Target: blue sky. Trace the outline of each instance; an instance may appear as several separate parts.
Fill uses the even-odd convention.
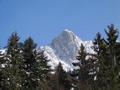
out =
[[[69,29],[79,36],[81,39],[86,40],[92,40],[97,32],[101,32],[103,35],[105,27],[111,23],[115,24],[120,30],[120,5],[120,0],[0,0],[0,45],[1,47],[5,46],[8,38],[12,32],[17,31],[22,41],[29,36],[31,36],[35,41],[39,45],[45,45],[51,42],[51,40],[55,37],[66,28]]]

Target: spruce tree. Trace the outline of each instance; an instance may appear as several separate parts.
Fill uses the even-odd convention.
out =
[[[118,67],[117,62],[118,61],[117,58],[116,54],[117,50],[116,48],[115,48],[117,43],[118,35],[119,34],[117,29],[115,28],[113,24],[109,26],[108,27],[108,32],[107,30],[105,31],[107,36],[106,43],[108,46],[108,56],[110,63],[110,67],[111,65],[110,72],[112,72],[108,75],[110,75],[110,79],[111,83],[110,82],[111,88],[109,89],[114,90],[119,90],[120,88],[119,89],[117,84],[119,73],[119,69],[116,67]]]
[[[68,76],[70,75],[65,71],[64,71],[61,63],[60,62],[56,68],[55,77],[56,75],[56,87],[57,85],[56,90],[70,90],[72,86],[71,81],[70,81]]]
[[[47,73],[49,72],[49,67],[47,63],[49,60],[46,59],[48,58],[44,56],[44,51],[37,51],[36,45],[31,37],[30,37],[26,40],[25,41],[23,45],[23,60],[24,64],[23,66],[24,74],[25,78],[24,76],[23,88],[26,90],[27,89],[32,90],[34,89],[45,90],[47,90],[42,88],[47,88],[43,85],[45,85],[47,81],[45,81],[47,77]]]
[[[98,69],[96,70],[97,80],[96,84],[97,82],[96,86],[98,90],[100,89],[101,90],[107,90],[107,86],[108,88],[107,83],[106,77],[107,78],[106,74],[106,70],[108,70],[106,67],[105,63],[109,63],[105,61],[105,58],[107,54],[106,55],[107,47],[108,46],[106,46],[104,38],[102,38],[100,33],[99,32],[96,36],[96,39],[94,40],[94,44],[93,48],[95,52],[94,59],[97,59],[97,65]]]
[[[48,76],[50,71],[51,71],[50,66],[48,64],[49,60],[47,58],[44,54],[44,52],[45,51],[41,50],[37,52],[36,53],[36,61],[34,65],[34,72],[38,86],[37,86],[39,90],[43,90],[41,89],[45,90],[49,90],[48,81],[50,77]]]
[[[119,79],[119,67],[118,69],[119,65],[119,64],[116,63],[119,61],[118,56],[120,55],[117,55],[119,51],[118,51],[116,47],[117,43],[118,36],[118,32],[114,26],[115,25],[110,25],[109,27],[108,25],[108,30],[105,31],[107,36],[107,38],[106,39],[102,38],[101,38],[100,34],[98,34],[96,40],[95,38],[94,47],[95,51],[97,60],[98,60],[99,69],[97,73],[97,81],[99,89],[97,90],[101,89],[99,90],[119,90],[119,86],[118,88],[119,84],[118,86],[119,83],[117,83]]]
[[[6,54],[4,57],[5,63],[6,61],[5,66],[5,70],[4,75],[6,76],[6,80],[5,81],[7,82],[7,86],[9,89],[10,90],[20,90],[21,88],[21,61],[22,63],[21,48],[19,46],[19,38],[17,34],[18,33],[12,33],[11,37],[8,39],[7,49]]]
[[[89,82],[92,82],[94,77],[93,78],[93,67],[91,63],[91,58],[90,60],[89,55],[86,51],[84,46],[83,45],[82,43],[80,49],[78,53],[77,60],[76,59],[73,63],[73,67],[74,65],[76,67],[74,71],[76,76],[77,82],[76,87],[77,85],[76,90],[90,90],[91,84],[90,86],[91,83]],[[89,74],[92,73],[91,75]],[[91,69],[92,71],[90,71]]]
[[[23,76],[24,81],[22,82],[23,86],[22,84],[23,88],[23,90],[27,89],[32,90],[36,88],[36,84],[34,80],[34,76],[33,67],[34,69],[33,65],[34,65],[36,61],[35,60],[35,51],[36,45],[32,39],[32,38],[29,37],[29,38],[24,41],[23,46],[23,52],[22,50],[23,58],[23,72],[24,78]]]

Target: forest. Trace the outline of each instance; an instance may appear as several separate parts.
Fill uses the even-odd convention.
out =
[[[94,51],[94,53],[87,53],[85,47],[82,43],[78,51],[78,55],[76,57],[77,62],[74,62],[74,59],[73,62],[73,66],[78,68],[73,69],[72,71],[68,71],[66,72],[63,68],[61,63],[58,64],[54,70],[48,65],[49,60],[44,54],[44,50],[37,50],[37,45],[31,37],[29,37],[23,42],[20,41],[20,38],[16,32],[13,32],[9,38],[8,39],[7,45],[5,47],[6,52],[4,53],[0,53],[0,90],[120,90],[120,47],[119,34],[119,30],[112,24],[105,29],[105,34],[106,36],[101,35],[99,32],[96,34],[96,36],[93,41],[93,46],[91,47]],[[50,72],[55,72],[53,73]]]

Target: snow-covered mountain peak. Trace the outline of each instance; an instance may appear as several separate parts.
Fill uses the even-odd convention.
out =
[[[75,44],[80,44],[78,43],[83,41],[81,40],[71,31],[67,29],[65,29],[62,33],[52,40],[51,46],[54,48],[58,48],[56,47],[60,45],[64,47],[67,46],[68,46],[74,43]]]
[[[65,29],[65,30],[52,40],[51,44],[49,46],[45,46],[43,49],[45,50],[46,57],[47,55],[49,59],[51,59],[52,62],[56,62],[55,61],[63,63],[63,66],[65,66],[65,63],[67,68],[72,68],[72,63],[74,59],[75,61],[78,51],[80,48],[81,42],[84,46],[85,44],[86,49],[88,52],[92,52],[91,45],[92,47],[92,41],[83,41],[71,31],[67,29]],[[55,64],[56,63],[52,64],[55,65]],[[58,64],[57,62],[56,65]]]
[[[75,35],[71,30],[67,29],[66,29],[60,34],[63,35],[61,34],[71,36],[75,36]]]

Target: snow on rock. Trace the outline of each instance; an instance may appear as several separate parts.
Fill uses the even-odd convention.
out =
[[[83,41],[71,31],[70,31],[67,29],[65,29],[62,33],[52,40],[51,44],[47,46],[43,46],[42,48],[43,50],[44,48],[45,54],[50,60],[50,65],[54,67],[58,65],[59,62],[61,62],[65,70],[69,70],[73,69],[72,63],[75,59],[76,61],[76,58],[78,51],[80,48],[81,42],[85,47],[87,52],[92,53],[93,53],[93,49],[92,51],[91,46],[93,45],[92,41]]]
[[[58,58],[56,54],[55,54],[53,49],[49,46],[45,46],[40,48],[45,51],[44,52],[45,55],[48,59],[49,60],[51,61],[48,63],[51,67],[52,69],[56,69],[55,68],[59,63],[60,62],[63,66],[64,70],[68,71],[68,70],[72,68],[68,65],[70,64],[68,64],[63,61],[59,59],[59,56]]]

